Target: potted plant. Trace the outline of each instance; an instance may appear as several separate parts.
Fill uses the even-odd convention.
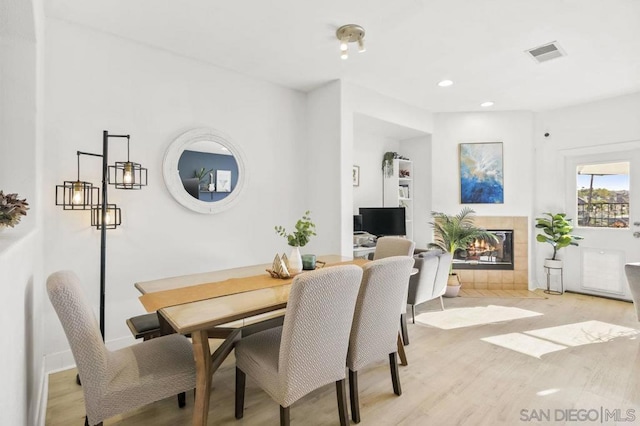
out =
[[[383,174],[385,177],[389,177],[393,176],[394,167],[392,166],[394,165],[393,160],[397,157],[397,153],[395,152],[385,152],[384,156],[383,154],[382,169]]]
[[[302,259],[299,248],[305,246],[309,241],[311,237],[316,235],[315,230],[315,225],[311,220],[310,215],[310,211],[306,211],[303,215],[301,219],[298,220],[295,226],[295,231],[291,233],[287,233],[286,229],[281,226],[275,226],[275,230],[277,234],[286,238],[289,246],[293,247],[292,251],[288,259],[289,261],[289,272],[294,273],[300,272],[302,269]]]
[[[444,213],[434,211],[431,213],[434,221],[430,223],[434,232],[434,242],[430,243],[428,247],[439,249],[445,252],[450,252],[453,257],[458,250],[463,250],[476,240],[497,244],[498,240],[494,234],[483,229],[475,226],[473,219],[474,210],[468,207],[464,207],[457,215],[451,216]],[[456,297],[459,291],[461,284],[458,276],[453,271],[453,262],[449,271],[449,278],[445,297]]]
[[[208,171],[203,167],[199,169],[201,170],[195,169],[194,173],[194,177],[199,179],[199,184],[202,190],[208,190],[208,186],[204,183],[204,179],[207,174],[211,174],[212,171],[213,173],[213,169],[208,170]],[[214,176],[210,175],[211,179],[209,184],[213,184],[213,177]]]
[[[551,244],[553,248],[553,256],[549,259],[545,259],[544,266],[555,269],[561,269],[563,265],[561,260],[556,258],[559,250],[570,245],[578,246],[577,240],[583,240],[583,237],[571,234],[573,230],[572,219],[566,218],[566,213],[543,213],[549,217],[536,218],[536,228],[542,230],[542,233],[536,235],[536,239],[538,242]]]
[[[0,191],[0,231],[7,227],[13,227],[19,223],[22,217],[27,214],[28,204],[25,199],[19,199],[18,194],[14,193],[5,195],[1,189]]]

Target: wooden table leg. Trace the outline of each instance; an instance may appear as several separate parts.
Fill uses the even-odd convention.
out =
[[[211,361],[210,348],[208,340],[208,334],[206,330],[203,330],[192,333],[192,339],[195,363],[196,367],[196,391],[192,425],[197,426],[206,426],[208,416],[210,392],[211,388]]]
[[[402,340],[400,332],[398,332],[397,342],[398,354],[399,357],[401,362],[399,363],[402,365],[407,367],[408,363],[405,351],[404,344]]]

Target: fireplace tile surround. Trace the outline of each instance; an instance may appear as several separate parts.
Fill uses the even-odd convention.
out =
[[[475,216],[474,221],[477,226],[486,229],[514,229],[514,270],[479,270],[459,269],[455,270],[461,279],[463,289],[512,290],[528,290],[528,256],[529,236],[528,217],[514,216]]]

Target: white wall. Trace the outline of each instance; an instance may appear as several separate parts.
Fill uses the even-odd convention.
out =
[[[537,184],[535,194],[535,215],[548,211],[568,211],[570,206],[566,205],[565,159],[570,152],[574,155],[588,148],[591,153],[608,153],[626,146],[638,148],[640,144],[640,93],[628,95],[570,107],[543,112],[536,115],[534,137],[535,149],[535,172]],[[565,260],[565,283],[578,283],[580,278],[580,250],[571,248],[563,249],[562,256]],[[549,246],[545,244],[535,244],[535,270],[538,286],[546,285],[542,267],[543,259],[549,255]],[[591,246],[595,243],[585,240],[581,246]],[[549,133],[549,137],[544,137],[544,133]]]
[[[411,130],[426,135],[432,135],[434,126],[433,121],[433,114],[423,109],[405,104],[399,101],[370,90],[348,83],[343,82],[343,97],[341,105],[341,123],[342,133],[341,147],[344,156],[342,164],[344,176],[341,189],[343,196],[343,201],[341,213],[342,233],[342,255],[352,255],[352,231],[354,200],[355,193],[352,186],[351,172],[354,161],[355,155],[362,155],[361,150],[360,133],[367,133],[358,125],[358,132],[354,132],[354,121],[357,116],[366,116],[397,127]],[[381,154],[377,161],[379,166],[382,161]],[[402,146],[400,142],[398,150],[402,152]],[[363,177],[361,168],[361,182]]]
[[[385,152],[400,152],[400,144],[399,140],[376,133],[370,132],[355,132],[353,139],[353,164],[360,166],[360,182],[359,186],[353,188],[353,214],[358,214],[358,207],[383,207],[382,189],[383,181],[383,174],[381,168],[382,159]]]
[[[341,193],[344,179],[351,176],[351,169],[346,177],[342,165],[344,160],[341,148],[341,118],[342,86],[341,81],[333,81],[307,94],[307,126],[303,157],[304,170],[298,179],[306,184],[304,190],[295,195],[305,202],[305,209],[311,210],[317,234],[323,238],[314,237],[303,252],[312,253],[340,253],[344,255],[340,237],[342,232],[341,215],[343,201]]]
[[[435,130],[433,138],[433,209],[451,214],[459,212],[463,206],[460,202],[460,192],[458,147],[460,143],[479,142],[503,142],[504,186],[504,204],[479,204],[467,205],[474,209],[478,215],[511,216],[530,216],[532,208],[533,176],[533,147],[532,142],[533,114],[529,112],[484,112],[482,113],[439,113],[435,115]]]
[[[110,188],[109,200],[122,208],[123,224],[118,230],[108,232],[107,259],[106,333],[108,342],[129,337],[130,333],[125,324],[125,318],[144,312],[133,284],[137,281],[271,261],[275,253],[289,250],[285,240],[274,233],[274,225],[282,225],[291,228],[307,207],[305,194],[306,96],[301,93],[258,81],[205,64],[57,20],[47,18],[46,73],[46,166],[44,186],[46,273],[61,269],[75,269],[84,284],[87,295],[97,311],[99,279],[99,232],[90,228],[89,213],[64,211],[54,205],[54,186],[76,176],[76,151],[101,152],[102,130],[131,135],[131,158],[149,169],[149,186],[139,191],[123,191]],[[248,175],[244,194],[231,210],[213,215],[194,214],[174,201],[163,184],[161,168],[164,152],[175,137],[187,130],[202,126],[213,127],[229,135],[245,151]],[[71,362],[65,337],[52,309],[46,304],[46,348],[48,355],[48,369],[60,368]],[[81,178],[99,184],[100,160],[84,156],[81,160]],[[121,161],[127,151],[121,139],[110,142],[110,162]],[[321,233],[316,239],[331,239],[333,235]],[[326,219],[318,212],[313,217],[321,223]]]
[[[0,322],[3,326],[2,350],[0,354],[0,375],[3,385],[0,391],[0,425],[31,425],[41,421],[44,407],[40,405],[44,381],[42,366],[43,347],[42,312],[44,285],[42,273],[41,210],[39,193],[42,163],[41,146],[41,50],[42,28],[35,23],[42,15],[41,1],[0,0],[0,110],[0,189],[7,193],[16,192],[30,203],[30,210],[16,227],[0,232],[0,269],[2,273],[0,280]]]
[[[400,143],[400,152],[413,161],[413,239],[416,243],[416,247],[425,249],[432,240],[432,230],[429,224],[431,217],[430,213],[432,209],[432,193],[434,184],[432,166],[432,150],[431,135],[402,140]]]
[[[0,270],[4,271],[0,287],[0,322],[3,326],[2,344],[4,349],[0,353],[0,368],[3,386],[0,392],[0,425],[20,425],[33,424],[39,408],[38,404],[42,378],[42,318],[39,314],[41,307],[42,277],[38,272],[39,235],[34,231],[27,233],[12,230],[7,232],[19,233],[20,238],[10,242],[8,236],[0,236]]]

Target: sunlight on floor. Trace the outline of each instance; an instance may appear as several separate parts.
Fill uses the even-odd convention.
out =
[[[482,338],[481,340],[518,352],[538,358],[540,358],[544,355],[553,352],[562,350],[567,348],[566,346],[557,344],[520,333],[510,333],[507,334]]]
[[[485,307],[481,306],[477,307],[449,309],[439,312],[430,312],[421,314],[416,317],[416,324],[427,325],[443,329],[453,329],[500,322],[513,320],[517,319],[543,315],[542,313],[511,307],[490,305]]]
[[[577,323],[541,329],[487,337],[480,339],[486,342],[528,355],[539,358],[546,354],[572,347],[596,343],[605,343],[617,338],[624,337],[635,339],[640,332],[635,329],[597,321],[587,321]]]

